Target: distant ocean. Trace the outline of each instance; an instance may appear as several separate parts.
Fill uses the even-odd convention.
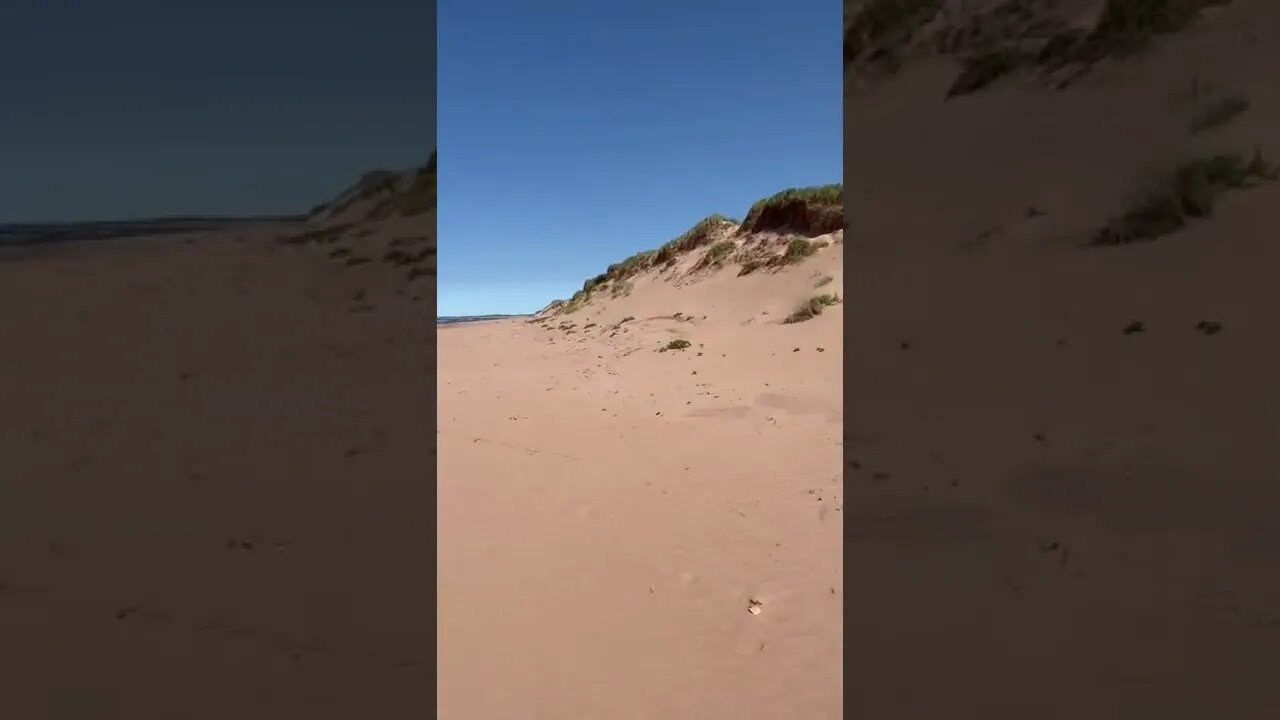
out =
[[[532,315],[479,315],[477,316],[441,316],[437,318],[437,325],[443,325],[454,324],[511,318],[530,317]]]
[[[170,218],[112,221],[97,221],[66,223],[46,223],[0,224],[0,246],[25,246],[72,241],[99,240],[169,234],[179,234],[214,231],[248,223],[291,221],[299,219],[291,217],[234,218],[212,217],[176,217]]]

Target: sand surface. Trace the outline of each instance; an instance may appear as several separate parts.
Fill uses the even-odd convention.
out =
[[[431,546],[432,456],[422,433],[432,426],[431,302],[382,263],[348,266],[331,262],[315,247],[279,245],[266,229],[238,234],[112,241],[0,252],[0,675],[0,716],[15,718],[381,718],[430,716],[435,647],[432,642],[434,588],[422,555]]]
[[[860,717],[1131,718],[1275,717],[1280,700],[1272,668],[1280,649],[1280,395],[1274,271],[1280,258],[1276,239],[1280,184],[1225,194],[1212,216],[1152,243],[1084,250],[1078,245],[1147,189],[1157,173],[1205,153],[1260,151],[1280,159],[1280,98],[1270,70],[1280,56],[1280,16],[1274,2],[1236,2],[1128,62],[1107,64],[1068,91],[1054,91],[1015,77],[965,99],[943,99],[958,70],[950,60],[915,64],[879,88],[846,96],[846,136],[850,274],[846,333],[848,348],[846,571],[858,590],[846,598],[848,711]],[[1210,102],[1234,94],[1250,100],[1250,110],[1211,131],[1191,132],[1190,122]],[[1221,323],[1216,335],[1196,330],[1201,321]]]
[[[841,718],[841,610],[844,599],[840,541],[844,506],[841,470],[841,305],[804,324],[779,323],[826,273],[834,276],[825,291],[841,291],[841,246],[779,273],[736,277],[736,267],[691,283],[641,277],[630,296],[597,303],[543,325],[513,319],[439,330],[439,711],[450,718]],[[691,341],[686,351],[656,352],[657,348],[677,336]]]

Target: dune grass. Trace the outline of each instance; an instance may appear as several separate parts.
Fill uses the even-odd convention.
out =
[[[964,59],[961,73],[948,90],[948,97],[956,97],[973,93],[987,87],[1003,76],[1015,71],[1026,62],[1027,56],[1015,48],[994,48],[968,57]]]
[[[704,270],[722,266],[724,263],[738,246],[731,240],[722,240],[714,243],[710,246],[704,255],[700,258],[695,266],[695,270]]]
[[[739,233],[776,232],[787,230],[813,235],[836,231],[844,226],[843,201],[843,184],[836,184],[799,188],[790,188],[753,203],[739,228]]]
[[[784,324],[792,324],[806,321],[821,315],[825,308],[840,303],[839,297],[834,294],[822,294],[813,296],[803,302],[784,320]]]
[[[1248,159],[1239,154],[1220,154],[1185,162],[1160,181],[1157,187],[1132,208],[1097,233],[1089,245],[1113,246],[1154,240],[1182,229],[1193,219],[1210,216],[1221,196],[1226,192],[1251,187],[1259,183],[1277,179],[1280,172],[1258,152]]]
[[[646,250],[632,255],[620,262],[610,265],[605,272],[606,276],[615,281],[628,278],[650,267],[653,263],[653,258],[657,252],[653,250]]]
[[[668,342],[664,347],[660,348],[660,352],[683,350],[691,347],[691,342],[684,339],[675,339]]]
[[[844,39],[844,53],[845,63],[858,58],[868,51],[878,55],[891,54],[912,38],[917,30],[935,17],[943,5],[942,0],[868,0],[847,24]]]
[[[399,197],[398,203],[401,214],[405,216],[417,216],[428,212],[436,208],[437,184],[433,154],[431,163],[415,172],[412,181]]]
[[[1105,51],[1109,55],[1137,50],[1157,35],[1170,34],[1183,30],[1195,21],[1204,9],[1228,4],[1231,0],[1108,0],[1089,41],[1100,51]]]
[[[707,216],[676,238],[662,245],[656,252],[652,259],[653,265],[663,265],[672,263],[685,253],[711,243],[714,238],[714,230],[730,225],[737,226],[737,221],[717,213]]]
[[[584,281],[582,288],[560,306],[557,312],[572,313],[589,303],[593,293],[606,287],[610,288],[613,298],[631,291],[630,278],[651,269],[671,267],[684,255],[700,247],[711,246],[694,267],[700,268],[723,264],[732,255],[737,246],[735,242],[724,238],[735,229],[742,233],[746,223],[717,213],[704,218],[680,235],[656,249],[638,252],[620,262],[609,265],[605,272]],[[843,188],[841,183],[803,188],[790,188],[753,204],[750,210],[759,225],[760,217],[774,210],[781,211],[781,228],[788,218],[798,215],[802,223],[829,231],[843,227]],[[795,260],[810,255],[825,243],[812,244],[802,237],[803,245],[797,243],[789,251]],[[785,255],[781,260],[790,261]]]
[[[812,242],[805,238],[797,237],[790,240],[782,257],[786,263],[791,263],[798,262],[816,253],[820,246],[816,243]]]
[[[714,243],[708,250],[705,256],[710,262],[715,263],[721,262],[731,254],[736,247],[736,243],[726,240]]]
[[[743,224],[748,224],[752,218],[757,217],[766,210],[782,206],[794,202],[799,202],[817,205],[843,205],[843,185],[838,183],[819,186],[800,188],[789,188],[754,203],[749,210]]]
[[[1204,9],[1228,4],[1231,0],[1107,0],[1097,23],[1091,31],[1063,30],[1050,37],[1037,53],[1028,52],[1014,44],[988,46],[962,60],[962,71],[948,91],[949,98],[970,94],[986,88],[1002,77],[1024,68],[1052,71],[1070,65],[1088,67],[1101,60],[1129,55],[1146,47],[1156,36],[1172,34],[1184,30],[1196,21]]]

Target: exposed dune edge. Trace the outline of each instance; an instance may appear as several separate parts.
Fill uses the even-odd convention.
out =
[[[1255,669],[1275,649],[1280,626],[1280,453],[1276,452],[1279,349],[1275,340],[1278,184],[1254,177],[1250,157],[1280,155],[1280,98],[1271,69],[1280,65],[1280,3],[1234,0],[1127,57],[1108,59],[1062,90],[1016,73],[978,92],[946,100],[959,72],[953,58],[926,55],[873,85],[847,77],[845,142],[850,242],[846,423],[847,567],[858,594],[849,596],[844,632],[858,644],[845,669],[851,715],[866,717],[1266,717],[1280,700],[1276,685]],[[1101,232],[1111,221],[1145,219],[1158,233]]]
[[[742,222],[717,214],[704,218],[683,234],[654,250],[642,251],[608,267],[606,271],[585,281],[582,289],[567,300],[555,300],[534,315],[533,322],[552,315],[572,313],[589,304],[630,295],[638,279],[652,277],[679,284],[712,274],[728,267],[737,267],[739,277],[758,271],[771,272],[798,262],[835,244],[843,242],[843,185],[830,185],[788,189],[754,203]]]

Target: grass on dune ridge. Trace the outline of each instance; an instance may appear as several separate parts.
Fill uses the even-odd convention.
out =
[[[836,184],[786,189],[753,203],[743,221],[717,213],[705,217],[680,235],[657,248],[638,252],[610,266],[604,272],[585,280],[581,289],[557,308],[560,312],[571,313],[585,306],[593,292],[612,283],[616,287],[633,277],[652,268],[671,266],[687,253],[708,245],[712,246],[703,266],[719,265],[730,255],[735,245],[726,239],[736,232],[765,230],[780,229],[798,213],[802,216],[817,213],[828,219],[837,214],[843,223],[843,184]]]

